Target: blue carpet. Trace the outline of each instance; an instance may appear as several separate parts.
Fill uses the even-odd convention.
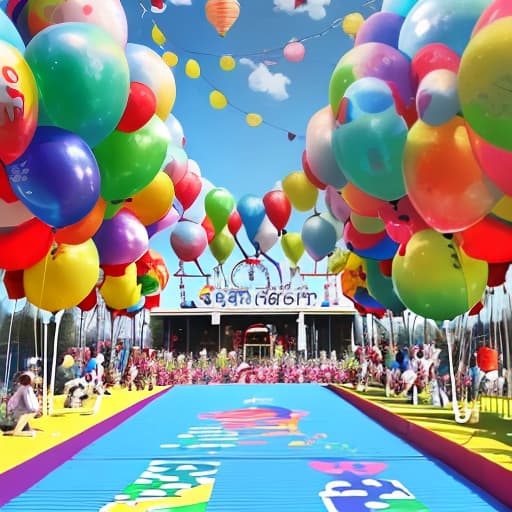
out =
[[[133,510],[189,512],[271,512],[284,511],[307,512],[360,512],[377,511],[396,512],[507,511],[503,506],[437,461],[431,460],[384,429],[330,391],[318,385],[259,385],[196,386],[177,387],[159,398],[111,432],[90,445],[2,509],[6,511],[126,511]]]

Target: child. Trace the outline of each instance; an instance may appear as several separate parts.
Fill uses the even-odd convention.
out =
[[[16,425],[13,431],[6,432],[6,435],[34,437],[35,433],[29,426],[29,422],[39,411],[39,402],[33,388],[34,376],[31,372],[24,372],[19,378],[19,386],[9,401],[7,405],[8,412],[12,413],[16,423]]]

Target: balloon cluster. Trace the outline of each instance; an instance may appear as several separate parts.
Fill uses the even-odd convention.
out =
[[[486,287],[503,283],[512,255],[512,131],[511,67],[512,7],[507,0],[407,0],[384,0],[382,8],[354,29],[354,46],[337,62],[329,83],[329,104],[311,117],[307,128],[304,169],[312,184],[324,192],[329,214],[343,223],[341,238],[352,253],[342,280],[344,290],[362,311],[400,311],[407,308],[417,314],[441,321],[479,309]],[[308,218],[301,234],[307,249],[316,260],[334,249],[336,226],[323,213]]]
[[[0,171],[0,268],[6,270],[5,283],[10,298],[26,298],[36,306],[52,312],[76,306],[88,309],[94,306],[100,293],[109,308],[118,311],[133,312],[158,305],[160,293],[167,283],[169,276],[163,257],[149,249],[149,237],[177,221],[180,216],[174,205],[174,184],[164,169],[178,158],[184,139],[171,112],[175,100],[176,88],[173,74],[157,53],[145,46],[128,42],[126,15],[119,0],[9,0],[6,12],[0,11],[0,158],[3,165]]]

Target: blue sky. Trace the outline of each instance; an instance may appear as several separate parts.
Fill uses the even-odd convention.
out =
[[[276,183],[290,173],[301,169],[307,123],[313,114],[327,105],[329,80],[336,63],[353,44],[353,40],[341,30],[341,21],[348,13],[361,12],[366,18],[379,7],[378,3],[341,0],[311,0],[299,9],[289,9],[294,0],[241,0],[240,17],[223,39],[206,20],[203,0],[167,0],[167,10],[160,14],[150,13],[150,0],[123,0],[129,23],[129,41],[149,46],[161,54],[166,50],[175,53],[180,60],[173,70],[177,86],[177,98],[172,113],[182,124],[186,138],[186,155],[198,163],[202,175],[216,186],[227,188],[237,200],[249,192],[261,196],[273,189]],[[166,257],[171,274],[177,270],[177,262],[169,243],[169,230],[152,238],[151,246]],[[283,55],[283,47],[293,39],[303,42],[306,52],[303,62],[288,62]],[[177,280],[172,279],[162,296],[162,307],[177,307],[179,300]],[[219,89],[230,103],[224,110],[215,110],[210,106],[209,95],[212,89]],[[184,73],[187,59],[196,59],[201,68],[201,78],[192,80]],[[300,231],[303,222],[311,214],[294,212],[288,227],[288,231]],[[203,279],[187,279],[187,298],[196,299],[198,290],[204,285]],[[237,62],[236,68],[228,73],[218,65],[221,55],[233,55]],[[167,39],[161,49],[152,41],[151,31],[155,22]],[[246,124],[244,115],[250,111],[263,116],[263,123],[254,129]],[[205,270],[217,265],[207,249],[199,261]],[[287,267],[278,242],[269,254]],[[227,270],[243,256],[236,247],[225,266]],[[301,269],[312,272],[313,261],[305,254],[300,263]],[[243,246],[250,252],[252,246],[242,237]],[[185,268],[195,274],[194,264],[188,263]],[[325,271],[326,261],[319,263],[318,270]],[[288,137],[289,131],[297,136],[292,142]],[[313,278],[311,286],[324,285]]]

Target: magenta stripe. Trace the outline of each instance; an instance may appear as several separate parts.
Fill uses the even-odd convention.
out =
[[[42,479],[52,471],[70,459],[81,450],[118,426],[126,420],[141,410],[151,402],[169,390],[168,388],[144,399],[96,425],[56,446],[9,470],[0,476],[0,507],[27,490]]]

